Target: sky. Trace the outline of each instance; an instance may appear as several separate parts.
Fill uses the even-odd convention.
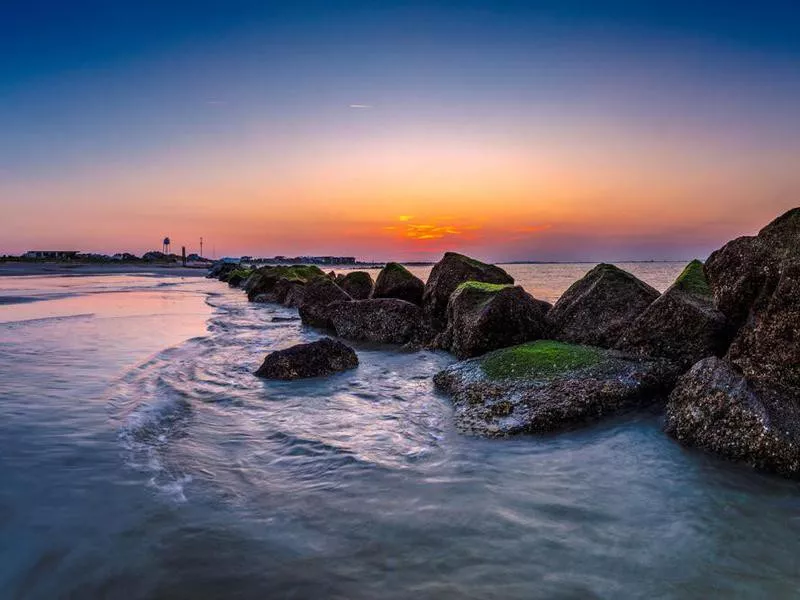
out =
[[[0,13],[0,253],[19,253],[31,249],[74,249],[92,253],[159,249],[164,236],[196,253],[202,235],[206,256],[353,255],[365,260],[435,260],[447,249],[489,260],[645,260],[702,258],[733,236],[751,234],[800,200],[800,2],[495,1],[425,2],[337,1],[73,1],[5,0]]]

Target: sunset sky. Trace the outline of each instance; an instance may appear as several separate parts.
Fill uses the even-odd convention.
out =
[[[207,255],[343,254],[368,259],[427,260],[450,248],[490,260],[608,260],[701,258],[730,237],[752,233],[787,208],[800,205],[800,2],[588,2],[584,1],[324,2],[13,1],[0,7],[0,253],[18,253],[32,248],[112,252],[157,250],[165,234],[192,253],[203,235]]]

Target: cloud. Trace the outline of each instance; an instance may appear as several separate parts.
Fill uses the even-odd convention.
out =
[[[447,220],[436,220],[426,223],[411,223],[412,216],[406,215],[401,215],[397,218],[402,224],[384,226],[383,230],[392,233],[402,239],[417,241],[439,240],[463,237],[469,239],[474,237],[475,232],[482,228],[479,225],[455,222]]]
[[[350,103],[349,108],[354,109],[372,109],[373,107],[372,105],[366,104],[351,104]]]

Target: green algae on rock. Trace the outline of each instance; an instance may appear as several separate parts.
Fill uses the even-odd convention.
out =
[[[462,431],[493,437],[524,433],[552,432],[597,420],[623,411],[663,401],[680,372],[675,364],[665,359],[638,359],[612,350],[547,341],[538,341],[520,346],[498,350],[481,357],[457,363],[438,373],[434,378],[436,388],[449,394],[454,404],[456,424]]]
[[[267,266],[257,269],[247,281],[246,288],[249,301],[257,301],[284,303],[287,296],[297,298],[301,295],[297,292],[297,286],[304,286],[314,280],[325,277],[324,272],[318,267],[314,265],[281,265],[277,266]],[[299,303],[298,299],[293,304]]]
[[[447,323],[446,319],[447,307],[450,297],[459,285],[468,281],[473,281],[497,284],[513,284],[514,280],[509,274],[499,267],[481,262],[475,259],[453,252],[447,252],[442,259],[432,269],[424,290],[423,303],[426,316],[434,330],[443,331]]]
[[[490,293],[495,293],[512,285],[513,284],[497,284],[470,280],[459,284],[453,294],[465,291],[470,291]]]
[[[230,287],[238,287],[250,277],[255,271],[252,269],[243,268],[239,268],[227,274],[227,281]]]
[[[551,377],[565,372],[597,365],[603,358],[603,351],[594,347],[571,344],[550,340],[540,340],[507,348],[494,352],[481,361],[481,368],[487,376],[494,379],[513,378],[530,378]]]
[[[683,291],[694,294],[708,297],[712,296],[712,292],[705,274],[703,263],[695,258],[688,264],[677,278],[673,285]]]

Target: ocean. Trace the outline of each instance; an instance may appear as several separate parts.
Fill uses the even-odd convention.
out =
[[[433,390],[431,377],[455,359],[443,352],[413,352],[356,343],[360,368],[328,378],[289,382],[262,381],[251,375],[267,352],[323,335],[300,324],[293,309],[248,303],[243,293],[211,279],[138,275],[0,277],[0,597],[12,599],[94,598],[423,599],[476,598],[753,598],[798,596],[800,589],[800,488],[796,484],[681,447],[663,434],[657,409],[558,434],[487,440],[460,434],[454,427],[449,401]],[[506,269],[532,294],[552,302],[592,265],[507,265]],[[684,266],[676,263],[620,264],[658,289],[664,290]]]

